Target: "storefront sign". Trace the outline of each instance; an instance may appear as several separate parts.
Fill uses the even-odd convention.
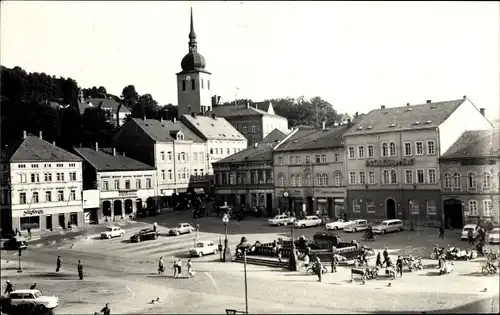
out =
[[[205,189],[203,188],[194,188],[194,192],[197,194],[201,194],[205,193]]]
[[[461,165],[495,165],[496,163],[496,161],[492,159],[486,159],[482,158],[484,159],[465,159],[461,161]]]
[[[119,196],[122,197],[137,197],[137,191],[119,191]]]
[[[378,160],[366,161],[366,166],[369,167],[377,167],[396,166],[409,166],[414,165],[415,160],[413,159],[392,160],[386,159],[382,159],[384,160]]]
[[[41,209],[37,210],[26,210],[23,212],[23,216],[28,216],[39,215],[43,215],[44,213],[45,212]]]

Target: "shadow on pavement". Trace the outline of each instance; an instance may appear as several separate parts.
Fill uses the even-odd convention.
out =
[[[461,273],[460,276],[467,276],[471,277],[469,276],[482,277],[486,277],[486,275],[485,275],[481,272],[472,272],[470,273]]]
[[[440,276],[440,272],[438,271],[430,271],[425,274],[419,274],[419,276]]]

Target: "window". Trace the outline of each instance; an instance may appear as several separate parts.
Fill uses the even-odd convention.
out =
[[[394,156],[398,155],[396,153],[396,147],[395,142],[390,142],[390,146],[389,144],[390,150],[390,156]]]
[[[359,173],[359,184],[364,185],[366,184],[366,175],[364,171],[360,172]]]
[[[257,131],[257,125],[253,124],[251,128],[252,128],[252,133],[256,133]]]
[[[369,177],[369,181],[368,183],[372,185],[375,184],[375,171],[369,171],[368,173]]]
[[[338,171],[337,170],[334,174],[334,185],[337,186],[341,186],[342,184],[342,174]]]
[[[324,186],[328,186],[328,176],[327,174],[323,174],[322,176],[323,184]]]
[[[61,167],[62,169],[63,165],[62,163],[60,164],[56,164],[56,167]]]
[[[427,155],[435,155],[435,141],[431,140],[428,140],[427,143]]]
[[[71,172],[70,174],[69,172],[70,181],[75,181],[77,180],[76,176],[76,172]]]
[[[316,155],[315,158],[316,163],[318,163],[319,164],[321,160],[321,159],[320,155]]]
[[[356,183],[356,173],[354,172],[349,172],[349,184],[351,185],[355,185]]]
[[[417,169],[416,171],[417,183],[419,184],[423,184],[425,183],[424,174],[424,170],[422,169]]]
[[[245,133],[247,133],[247,129],[248,129],[246,124],[244,124],[243,127],[243,133],[247,134]]]
[[[360,205],[358,200],[356,199],[352,199],[352,206],[353,212],[360,212]]]
[[[349,159],[354,159],[355,157],[355,148],[353,147],[349,147],[348,149]]]
[[[204,81],[205,80],[201,79],[201,89],[204,89]]]
[[[30,217],[21,217],[20,220],[20,228],[21,230],[25,230],[29,227],[31,229],[39,229],[40,227],[40,216],[32,216]]]
[[[52,180],[52,174],[50,173],[45,173],[44,176],[44,181],[47,182],[51,182]]]
[[[39,174],[31,174],[31,181],[32,183],[39,182]]]
[[[230,150],[228,147],[226,151],[227,155],[230,155]]]
[[[163,152],[160,152],[160,154],[161,160],[165,160],[165,152],[161,151]]]
[[[130,190],[131,189],[130,180],[125,180],[125,188],[126,190]]]
[[[32,203],[39,203],[39,193],[37,192],[33,192],[32,199]]]
[[[182,80],[182,90],[185,91],[186,89],[186,81],[184,80]]]
[[[305,186],[311,186],[311,172],[308,170],[306,170],[305,173]]]
[[[431,184],[436,184],[436,169],[430,169],[426,170],[428,171],[428,183]]]
[[[214,152],[213,148],[210,148],[210,154],[214,154]]]
[[[427,214],[436,214],[436,201],[434,200],[426,200]]]
[[[291,186],[296,186],[296,179],[295,175],[291,175]]]
[[[323,179],[321,175],[319,174],[317,174],[316,177],[317,186],[323,186]]]
[[[59,190],[57,191],[58,201],[64,201],[64,192],[63,190]]]
[[[454,174],[454,188],[461,188],[461,174],[457,172],[455,173]]]
[[[69,167],[76,167],[76,164],[75,163],[71,163],[70,162]],[[50,164],[48,164],[49,166],[50,168]]]
[[[468,175],[468,188],[471,189],[476,189],[476,174],[473,172],[469,172]]]
[[[397,184],[397,171],[394,169],[393,168],[390,172],[391,182],[391,184]]]
[[[326,154],[322,154],[321,157],[321,161],[322,163],[326,163],[327,161]]]
[[[165,180],[166,178],[165,174],[165,170],[161,170],[161,180]]]
[[[120,182],[119,180],[115,180],[114,183],[114,188],[115,190],[119,190],[120,188]]]
[[[340,160],[340,154],[338,153],[334,153],[334,162],[339,162]]]
[[[413,184],[413,170],[409,169],[406,169],[405,172],[405,184]]]
[[[26,168],[26,165],[24,164],[18,164],[18,168]]]
[[[383,170],[382,172],[382,176],[383,184],[389,184],[390,182],[390,174],[389,170]]]
[[[108,181],[103,181],[102,184],[102,190],[105,191],[109,190],[109,185]]]
[[[137,190],[141,189],[141,179],[136,179],[136,189],[139,189]]]
[[[207,89],[210,90],[210,80],[207,80]]]
[[[306,156],[305,159],[306,164],[310,164],[310,156]]]
[[[417,141],[416,143],[415,141],[416,155],[422,155],[424,154],[423,147],[423,142],[419,141]]]
[[[370,213],[374,213],[375,211],[375,201],[373,200],[367,199],[366,202],[366,211]]]
[[[174,180],[173,179],[173,174],[172,170],[167,170],[168,175],[167,179],[170,181]]]
[[[27,181],[27,179],[26,174],[19,174],[18,177],[19,182],[22,183],[26,183]]]
[[[57,181],[62,182],[60,181],[64,181],[64,173],[56,173],[56,177]]]
[[[300,156],[296,156],[295,158],[296,164],[301,164]]]
[[[476,200],[469,200],[469,216],[478,216],[478,204]]]
[[[76,200],[76,192],[75,190],[71,190],[70,193],[70,200]]]
[[[20,192],[19,195],[19,203],[22,204],[26,204],[27,202],[26,193],[24,192]]]
[[[368,157],[373,158],[374,156],[374,146],[372,145],[368,145]]]
[[[283,157],[281,156],[279,157],[278,158],[278,163],[279,165],[283,165]]]
[[[38,168],[38,164],[31,164],[31,167],[34,168]]]
[[[452,177],[450,173],[445,173],[443,177],[444,177],[444,187],[447,188],[452,188]]]
[[[289,156],[289,164],[294,164],[294,157],[293,156]]]
[[[492,215],[492,201],[490,200],[484,200],[483,203],[483,216],[487,217],[491,217]]]
[[[420,210],[419,200],[414,200],[410,199],[409,202],[409,206],[410,214],[419,214]]]
[[[196,85],[195,84],[195,80],[191,80],[191,84],[192,90],[195,90]]]
[[[358,158],[362,158],[366,157],[364,155],[365,152],[364,151],[364,146],[358,146]]]
[[[172,152],[167,152],[167,157],[168,161],[172,161]]]
[[[491,177],[490,173],[486,172],[483,172],[483,188],[489,189],[490,187],[491,189]]]
[[[412,146],[411,142],[405,142],[404,145],[404,155],[407,156],[411,156],[412,154]]]
[[[146,188],[152,188],[152,183],[151,178],[147,178],[146,181]]]
[[[50,191],[46,191],[45,194],[45,201],[48,202],[52,202],[52,192]]]
[[[302,187],[302,176],[300,175],[296,175],[296,185],[300,187],[301,185]]]
[[[280,173],[279,175],[278,173],[278,182],[281,187],[282,187],[286,186],[284,184],[284,175]]]
[[[382,157],[387,157],[389,152],[388,149],[388,145],[385,141],[382,145]]]

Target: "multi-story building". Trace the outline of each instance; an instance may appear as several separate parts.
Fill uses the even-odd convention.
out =
[[[315,214],[318,209],[323,214],[332,217],[339,217],[344,208],[345,188],[344,145],[341,137],[351,126],[351,122],[347,124],[326,129],[323,122],[323,129],[296,129],[288,137],[275,147],[273,154],[275,182],[275,194],[279,200],[280,211],[291,211],[296,215]]]
[[[261,207],[266,209],[268,215],[271,214],[276,203],[275,199],[273,169],[273,147],[275,146],[287,136],[279,130],[275,130],[266,137],[261,142],[213,163],[216,194],[222,202],[239,207],[243,206],[247,209],[254,207]]]
[[[441,102],[427,101],[426,104],[389,108],[382,107],[360,117],[355,128],[351,128],[344,136],[346,149],[348,212],[351,217],[361,217],[369,219],[399,219],[425,223],[436,223],[441,221],[440,173],[438,159],[456,140],[465,130],[488,129],[492,126],[476,107],[465,96],[461,99]]]
[[[219,117],[223,117],[227,120],[241,133],[245,136],[248,141],[248,146],[252,146],[254,144],[259,142],[275,129],[277,129],[287,134],[289,133],[288,126],[288,120],[285,118],[275,114],[272,104],[269,102],[262,102],[251,105],[249,104],[233,105],[221,105],[213,107],[209,114],[214,114]]]
[[[114,145],[119,151],[124,152],[130,157],[156,168],[156,183],[152,185],[157,188],[157,196],[167,197],[162,199],[172,205],[170,197],[186,193],[192,176],[197,179],[203,179],[211,166],[207,157],[207,147],[205,142],[192,131],[182,123],[174,119],[174,121],[132,118],[118,130],[113,139]]]
[[[463,224],[491,221],[494,225],[499,225],[500,195],[500,168],[499,129],[484,131],[465,131],[458,139],[440,158],[441,185],[443,208],[443,218],[446,225],[456,228],[462,228]]]
[[[208,116],[198,115],[192,112],[191,115],[182,115],[180,118],[181,122],[206,143],[206,145],[208,164],[207,168],[205,169],[208,174],[213,174],[212,164],[233,154],[241,151],[247,148],[247,139],[241,134],[225,119],[214,115]]]
[[[135,214],[138,210],[146,206],[153,207],[156,194],[155,188],[156,182],[156,171],[154,167],[120,154],[116,154],[116,149],[112,148],[110,152],[106,152],[97,146],[94,148],[75,148],[75,153],[84,159],[83,168],[83,186],[85,190],[98,190],[99,194],[100,205],[99,209],[94,209],[88,213],[90,221],[101,221],[103,217],[107,217],[114,221],[114,217],[122,218],[131,214]]]
[[[46,230],[52,230],[60,228],[67,228],[69,223],[73,226],[83,226],[82,187],[82,159],[42,139],[42,133],[37,137],[28,135],[24,131],[23,138],[3,151],[2,162],[2,200],[0,208],[2,223],[2,229],[6,231],[17,229],[24,231],[30,228],[33,235]]]

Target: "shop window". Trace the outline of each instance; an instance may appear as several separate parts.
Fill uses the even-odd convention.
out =
[[[70,214],[70,222],[72,226],[78,226],[77,213],[74,212]]]
[[[25,230],[28,228],[35,229],[39,229],[40,227],[40,216],[32,216],[30,217],[24,217],[20,218],[20,228],[21,230]]]
[[[360,212],[360,204],[358,199],[352,199],[352,206],[353,212]]]
[[[376,206],[375,205],[375,201],[373,200],[367,199],[366,202],[366,209],[368,213],[374,213],[375,211]]]
[[[420,212],[420,207],[419,202],[418,200],[414,200],[410,199],[408,203],[409,205],[410,214],[419,214]]]

